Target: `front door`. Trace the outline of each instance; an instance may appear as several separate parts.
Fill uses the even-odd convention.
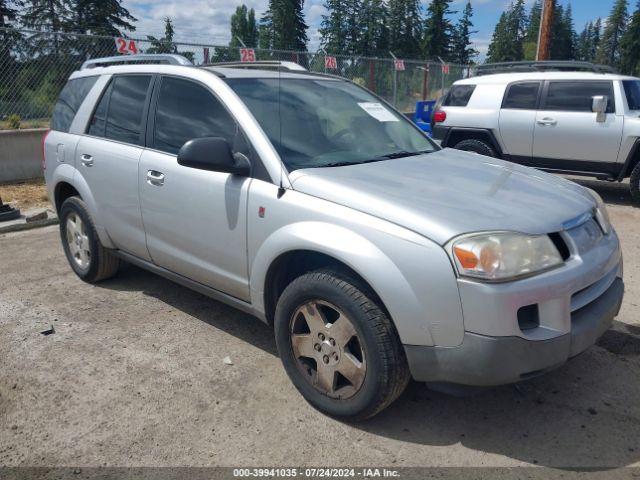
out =
[[[143,149],[144,139],[144,121],[150,96],[152,75],[122,75],[114,77],[106,88],[91,119],[85,135],[81,137],[76,150],[76,162],[77,170],[88,184],[95,201],[97,210],[96,223],[105,229],[117,248],[145,259],[149,259],[142,220],[138,187],[138,166]]]
[[[179,165],[176,160],[179,149],[188,140],[200,137],[223,137],[233,144],[240,135],[236,123],[221,103],[207,87],[190,80],[168,76],[161,78],[151,115],[149,148],[143,152],[139,168],[138,177],[147,246],[153,262],[159,266],[243,300],[249,300],[246,220],[247,198],[251,179]]]
[[[536,117],[533,152],[535,166],[565,170],[596,171],[606,172],[613,168],[618,156],[622,136],[624,117],[616,115],[615,99],[612,81],[550,81],[547,85],[541,107]],[[604,123],[596,121],[596,113],[592,112],[593,96],[608,96],[608,108]]]

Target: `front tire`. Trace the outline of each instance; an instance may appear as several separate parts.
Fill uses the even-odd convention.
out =
[[[473,139],[469,139],[459,142],[452,148],[464,151],[468,151],[491,157],[496,157],[496,154],[493,148],[487,143],[481,140]]]
[[[630,184],[629,186],[631,195],[633,200],[636,204],[640,205],[640,161],[632,171],[630,178]]]
[[[278,301],[275,316],[276,343],[284,368],[295,386],[308,402],[317,409],[329,415],[352,421],[363,420],[372,417],[392,403],[404,390],[411,378],[404,351],[394,326],[372,293],[343,271],[321,269],[298,277],[284,291]]]
[[[92,220],[84,202],[78,197],[70,197],[64,201],[60,209],[60,232],[63,248],[68,261],[75,273],[83,280],[89,283],[95,283],[113,277],[118,271],[120,260],[109,250],[105,248],[101,244]]]

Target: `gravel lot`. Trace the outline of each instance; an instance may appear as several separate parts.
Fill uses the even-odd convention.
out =
[[[345,466],[548,466],[572,470],[579,466],[603,469],[640,465],[640,259],[640,208],[632,207],[625,185],[580,181],[600,192],[610,205],[610,214],[623,243],[627,292],[623,308],[612,330],[595,346],[559,370],[521,385],[495,388],[464,399],[431,392],[422,384],[412,384],[400,400],[373,420],[360,424],[344,424],[317,413],[299,396],[281,368],[271,330],[253,318],[135,267],[128,267],[116,278],[93,287],[78,280],[66,263],[55,226],[0,237],[0,465],[9,466]],[[56,333],[46,336],[40,333],[53,327]],[[234,365],[222,362],[229,355]]]

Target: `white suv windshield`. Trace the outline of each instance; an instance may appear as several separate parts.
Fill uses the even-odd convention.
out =
[[[624,88],[627,99],[628,105],[630,110],[640,110],[640,80],[627,80],[623,82]]]
[[[227,79],[228,84],[245,103],[258,121],[290,171],[295,169],[349,165],[397,158],[434,151],[438,148],[404,117],[391,110],[365,90],[345,81],[333,80],[243,78],[239,79]]]

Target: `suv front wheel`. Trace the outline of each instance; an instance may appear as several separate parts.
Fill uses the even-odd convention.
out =
[[[70,266],[79,277],[86,282],[93,283],[112,277],[117,273],[120,261],[112,252],[102,246],[96,232],[95,227],[84,202],[78,197],[71,197],[64,201],[60,209],[60,232],[63,248]]]
[[[354,421],[370,418],[392,403],[404,390],[410,378],[406,357],[394,326],[371,292],[347,274],[338,270],[322,269],[298,277],[286,288],[278,301],[275,317],[275,334],[280,357],[287,373],[297,389],[315,408],[330,415]]]

